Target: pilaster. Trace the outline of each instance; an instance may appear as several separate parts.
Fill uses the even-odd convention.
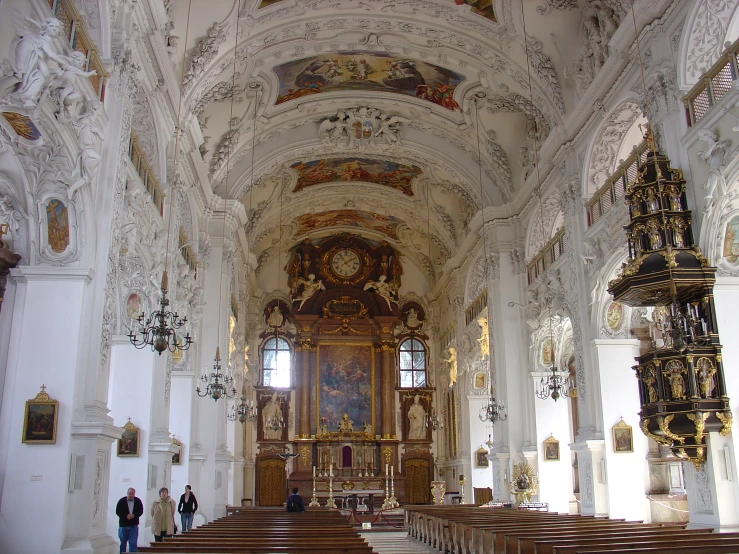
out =
[[[569,445],[571,450],[577,454],[580,478],[581,514],[587,515],[608,516],[608,488],[606,482],[605,447],[605,440],[581,440]]]

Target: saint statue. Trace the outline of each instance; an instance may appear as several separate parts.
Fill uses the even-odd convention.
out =
[[[309,274],[308,279],[300,278],[295,281],[295,292],[300,285],[303,285],[303,290],[301,294],[293,298],[293,302],[300,302],[298,310],[302,309],[305,302],[309,299],[319,290],[326,290],[321,280],[315,281],[315,274]]]
[[[284,317],[280,309],[279,305],[275,305],[272,309],[268,319],[268,325],[274,328],[279,328],[282,324],[284,320]]]
[[[347,414],[345,413],[339,423],[338,427],[339,431],[353,431],[353,421],[349,419]]]
[[[449,354],[449,358],[442,358],[443,361],[449,364],[449,387],[451,387],[456,383],[457,379],[457,357],[456,348],[452,347],[448,347]]]
[[[477,340],[480,345],[480,349],[482,358],[488,357],[490,353],[489,348],[489,333],[488,322],[487,318],[483,317],[478,317],[477,322],[481,329],[481,336]]]
[[[410,308],[407,313],[406,324],[408,328],[414,329],[421,325],[422,321],[418,319],[418,311],[414,308]]]
[[[425,425],[427,413],[420,403],[420,395],[415,394],[413,403],[408,411],[409,426],[408,433],[408,440],[422,440],[427,438]]]
[[[277,392],[274,392],[270,400],[265,405],[262,410],[263,435],[265,440],[278,440],[282,439],[282,427],[273,424],[280,419],[282,410],[279,402],[277,399]]]

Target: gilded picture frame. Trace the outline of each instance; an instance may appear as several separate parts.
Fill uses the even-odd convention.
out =
[[[488,451],[482,447],[475,452],[476,466],[478,468],[488,468],[490,463],[488,457]]]
[[[174,437],[172,441],[177,448],[177,452],[172,455],[172,465],[182,465],[182,454],[183,450],[181,442]]]
[[[623,417],[621,419],[617,424],[612,427],[613,447],[614,453],[629,453],[633,452],[633,428],[624,422]]]
[[[129,417],[127,422],[123,427],[124,430],[117,442],[117,457],[139,457],[140,433],[140,429],[132,423]]]
[[[45,390],[45,386],[41,386],[41,391],[33,399],[27,400],[25,404],[24,419],[22,437],[22,443],[31,444],[56,444],[59,402],[51,398]]]
[[[552,435],[543,442],[543,456],[545,461],[560,461],[560,448],[559,441],[554,438]]]

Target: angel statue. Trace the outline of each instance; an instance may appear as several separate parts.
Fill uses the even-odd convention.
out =
[[[87,58],[82,52],[76,51],[67,59],[69,63],[61,72],[58,78],[59,84],[54,87],[58,92],[59,96],[59,109],[55,115],[62,120],[72,120],[76,119],[80,116],[80,112],[84,98],[79,89],[77,82],[78,77],[88,78],[98,74],[95,70],[87,72],[82,69],[87,64]]]
[[[477,341],[480,346],[480,350],[482,358],[488,357],[490,353],[489,344],[489,328],[488,319],[485,317],[480,317],[476,320],[481,330],[481,334]]]
[[[381,275],[378,281],[369,280],[365,285],[363,290],[367,290],[373,288],[377,294],[384,298],[387,303],[389,309],[392,310],[391,302],[398,304],[398,301],[393,296],[397,293],[393,285],[393,284],[386,282],[386,275]]]
[[[54,61],[64,70],[69,63],[66,58],[56,53],[52,45],[52,39],[60,34],[63,25],[57,18],[47,18],[41,23],[17,13],[10,17],[15,31],[19,38],[11,45],[12,55],[0,64],[0,98],[6,96],[28,108],[36,108],[50,81],[50,70],[47,64],[48,59]]]
[[[309,299],[319,290],[326,290],[321,280],[315,281],[315,274],[309,274],[308,279],[300,278],[295,281],[294,295],[300,285],[303,285],[303,290],[301,294],[293,298],[293,302],[300,302],[298,310],[302,309],[305,302]]]
[[[443,361],[449,364],[449,386],[450,388],[456,383],[457,379],[457,353],[455,347],[448,347],[449,354],[449,358],[442,358],[442,362]]]
[[[399,127],[401,123],[408,123],[407,119],[400,116],[387,116],[387,115],[380,118],[380,127],[373,137],[378,138],[382,138],[387,145],[400,145],[400,129]]]

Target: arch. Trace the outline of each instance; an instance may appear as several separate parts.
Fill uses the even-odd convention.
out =
[[[680,89],[686,91],[696,84],[702,73],[713,65],[723,52],[725,41],[737,38],[729,35],[729,31],[734,32],[739,24],[739,0],[725,0],[718,2],[707,0],[700,0],[694,4],[692,11],[687,18],[683,29],[678,58],[678,84]]]
[[[582,195],[590,196],[602,186],[618,165],[620,160],[625,153],[625,149],[629,149],[641,141],[641,137],[630,145],[626,144],[633,141],[635,132],[639,130],[638,124],[646,123],[636,98],[626,98],[614,107],[608,114],[591,140],[583,169],[584,170]]]

